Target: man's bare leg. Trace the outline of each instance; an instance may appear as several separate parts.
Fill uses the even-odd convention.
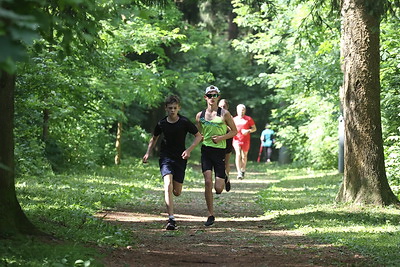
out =
[[[213,202],[213,191],[212,193],[213,186],[212,171],[210,170],[208,170],[203,173],[205,181],[205,198],[209,215],[209,216],[213,216],[214,215]]]
[[[173,194],[176,196],[180,196],[182,191],[183,184],[178,182],[174,180],[173,181]]]
[[[243,177],[246,170],[247,162],[248,151],[243,151],[242,149],[241,153],[242,151],[242,159],[241,170]]]
[[[174,210],[173,197],[173,178],[172,174],[169,174],[164,176],[164,188],[165,202],[167,210],[167,212],[169,216],[173,216],[174,215],[173,210]]]
[[[174,215],[174,210],[173,195],[179,196],[181,192],[182,188],[182,184],[178,183],[175,181],[173,181],[173,176],[172,174],[168,174],[164,176],[164,192],[165,202],[169,219],[166,228],[168,230],[174,230],[176,229],[176,225]]]
[[[220,177],[216,177],[215,186],[216,195],[217,194],[221,194],[225,186],[225,178]]]
[[[208,170],[204,172],[203,173],[205,181],[205,196],[208,212],[209,215],[206,222],[204,224],[205,226],[209,226],[213,224],[215,220],[214,214],[213,201],[213,194],[212,189],[213,191],[213,186],[212,171],[210,170]]]
[[[243,165],[242,155],[243,151],[242,150],[239,146],[236,146],[234,147],[235,151],[235,163],[238,175],[237,176],[238,179],[242,179],[243,178],[242,171],[242,163]]]

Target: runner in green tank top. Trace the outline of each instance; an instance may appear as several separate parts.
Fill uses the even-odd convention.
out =
[[[215,220],[213,204],[213,182],[212,171],[214,168],[215,178],[214,188],[217,194],[221,194],[225,186],[227,188],[231,186],[225,172],[225,157],[226,139],[230,139],[238,133],[234,122],[232,116],[229,111],[218,107],[218,102],[220,98],[220,90],[215,86],[212,85],[206,88],[204,98],[207,103],[207,108],[197,114],[196,119],[198,128],[203,137],[203,144],[201,150],[201,156],[202,170],[205,182],[205,197],[208,210],[208,218],[204,226],[209,226],[213,224]],[[227,132],[227,126],[228,126],[231,131]]]
[[[202,127],[203,141],[203,145],[210,147],[220,148],[225,149],[226,147],[226,140],[221,140],[220,142],[216,143],[212,140],[213,136],[221,136],[226,134],[227,127],[224,120],[218,112],[222,114],[222,109],[218,109],[217,112],[217,116],[215,116],[212,120],[208,121],[205,118],[205,114],[202,114],[204,115],[200,117],[200,122]]]

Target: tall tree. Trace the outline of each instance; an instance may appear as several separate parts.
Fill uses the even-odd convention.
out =
[[[13,131],[8,130],[13,128],[13,116],[14,112],[13,89],[15,85],[15,75],[7,73],[6,71],[1,71],[0,74],[0,130],[0,237],[9,235],[15,232],[26,233],[38,233],[37,229],[33,226],[23,212],[16,197],[14,181],[14,141]]]
[[[23,52],[23,44],[22,40],[14,39],[13,31],[20,33],[20,38],[35,31],[27,25],[36,22],[27,13],[27,9],[33,6],[25,2],[26,6],[18,6],[25,3],[1,2],[0,10],[4,11],[0,17],[0,28],[4,33],[0,38],[1,51],[0,60],[1,75],[0,80],[0,105],[1,109],[0,130],[0,226],[0,237],[11,235],[18,233],[37,233],[38,231],[28,219],[22,210],[16,196],[14,180],[14,138],[13,134],[14,110],[14,92],[16,75],[14,61],[20,59]],[[21,24],[18,24],[18,20],[21,20]]]
[[[343,107],[345,126],[345,151],[344,174],[343,182],[337,197],[338,201],[383,205],[387,205],[399,202],[389,186],[386,174],[384,160],[381,121],[380,94],[380,21],[388,1],[384,0],[342,0],[341,5],[342,27],[342,38],[341,52],[343,61],[342,68],[344,75],[343,88],[341,94],[341,99]]]

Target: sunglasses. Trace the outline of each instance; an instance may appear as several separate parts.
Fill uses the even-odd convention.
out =
[[[215,98],[219,97],[219,94],[207,94],[205,95],[209,98]]]

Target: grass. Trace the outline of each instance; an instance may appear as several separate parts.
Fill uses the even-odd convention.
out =
[[[277,182],[272,184],[268,188],[259,192],[257,201],[264,209],[265,215],[273,219],[280,225],[288,229],[296,229],[313,238],[338,245],[344,245],[357,252],[370,257],[375,261],[377,266],[400,266],[400,210],[395,207],[380,207],[355,205],[333,202],[338,191],[342,176],[335,171],[314,171],[302,168],[296,170],[288,168],[275,166],[272,170],[268,169],[269,178]]]
[[[146,190],[162,186],[158,168],[156,162],[145,165],[141,164],[139,160],[133,160],[129,164],[119,167],[108,167],[60,175],[52,175],[37,177],[21,177],[16,179],[17,196],[23,209],[28,217],[40,230],[53,236],[55,241],[31,237],[22,237],[6,240],[0,240],[0,266],[101,266],[100,260],[102,256],[97,248],[109,249],[137,244],[129,231],[103,221],[93,215],[98,211],[126,207],[137,207],[149,205],[158,205],[163,201],[161,195],[157,196],[146,194]]]
[[[32,222],[43,231],[52,235],[56,240],[27,237],[0,240],[0,266],[102,266],[101,259],[109,251],[117,247],[136,246],[137,242],[130,231],[104,221],[93,215],[100,210],[115,209],[148,209],[163,207],[163,194],[148,194],[149,189],[163,190],[157,160],[144,165],[137,159],[127,162],[118,167],[106,167],[67,174],[36,177],[21,177],[16,180],[17,196],[25,212]],[[378,266],[397,266],[400,262],[400,223],[400,211],[392,206],[383,208],[340,204],[334,202],[342,177],[335,171],[315,171],[305,168],[297,168],[293,166],[280,166],[273,164],[260,164],[249,162],[248,171],[265,172],[269,180],[275,181],[258,193],[257,202],[264,210],[266,216],[288,229],[296,229],[313,238],[338,245],[345,245],[356,252],[372,257]],[[203,182],[199,170],[189,167],[185,181],[185,188],[201,187]]]

